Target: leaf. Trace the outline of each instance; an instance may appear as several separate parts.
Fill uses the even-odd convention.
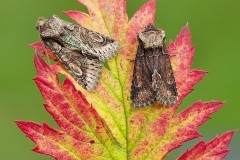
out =
[[[233,131],[231,132],[227,132],[221,136],[219,137],[214,138],[214,139],[207,143],[205,143],[202,141],[201,141],[197,144],[190,150],[186,151],[179,159],[180,160],[189,160],[196,159],[200,160],[209,159],[220,160],[224,158],[229,152],[229,150],[227,150],[227,147],[231,140],[234,133]]]
[[[38,76],[34,79],[46,102],[45,107],[47,111],[51,114],[61,129],[61,131],[57,131],[52,129],[46,125],[41,126],[30,122],[18,122],[18,125],[22,130],[26,134],[36,143],[38,144],[38,148],[33,150],[41,153],[48,154],[58,159],[63,159],[67,157],[67,159],[75,159],[77,156],[80,159],[84,158],[93,159],[99,159],[99,157],[115,157],[109,153],[119,150],[118,146],[113,144],[114,140],[100,117],[93,107],[88,103],[83,95],[79,92],[76,89],[70,80],[66,79],[62,86],[59,84],[59,80],[55,71],[38,56],[35,56],[35,64],[38,74]],[[58,156],[57,152],[64,152],[64,158]],[[53,154],[52,151],[54,148],[58,149]]]
[[[135,14],[129,21],[126,11],[126,0],[79,0],[79,2],[85,5],[88,10],[88,14],[78,11],[65,11],[67,15],[78,23],[83,26],[111,37],[120,43],[121,48],[117,56],[108,62],[109,68],[103,68],[103,74],[100,83],[95,92],[90,93],[83,89],[70,75],[61,64],[50,65],[45,62],[39,56],[35,56],[35,65],[37,70],[38,76],[34,79],[46,103],[44,106],[54,119],[60,128],[59,130],[53,129],[46,124],[41,125],[31,122],[17,121],[19,128],[31,139],[38,145],[34,150],[35,151],[43,154],[47,154],[59,160],[88,159],[144,160],[162,159],[171,151],[179,147],[185,142],[201,136],[197,129],[201,125],[208,120],[210,115],[217,111],[222,107],[223,103],[218,101],[204,102],[199,101],[179,113],[176,112],[183,100],[193,89],[194,86],[208,73],[204,71],[195,69],[191,70],[195,48],[192,46],[191,37],[188,25],[184,27],[177,38],[174,42],[170,42],[168,50],[173,68],[179,95],[179,102],[173,107],[164,107],[157,103],[152,106],[141,109],[134,109],[131,104],[130,97],[130,93],[133,70],[133,61],[135,57],[137,46],[137,34],[143,30],[148,23],[154,23],[156,6],[154,0],[150,0],[146,3]],[[44,49],[41,43],[34,43],[30,45],[38,52],[42,52],[51,59],[55,59],[49,49]],[[60,84],[57,73],[62,73],[67,77],[63,84]],[[192,150],[183,155],[190,156]],[[221,159],[221,155],[215,157]],[[232,136],[229,136],[229,143]]]

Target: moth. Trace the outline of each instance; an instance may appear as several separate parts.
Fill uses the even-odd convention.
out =
[[[178,95],[174,76],[169,56],[166,50],[165,43],[165,31],[161,29],[157,29],[153,24],[148,24],[144,31],[138,34],[138,46],[135,60],[131,90],[131,100],[134,107],[137,108],[142,107],[153,104],[156,101],[165,106],[170,106],[175,105],[178,99]]]
[[[48,19],[43,18],[39,18],[37,22],[36,27],[40,35],[41,39],[45,46],[49,47],[53,53],[56,57],[71,75],[82,87],[91,92],[95,90],[96,87],[99,82],[102,72],[102,67],[104,62],[106,62],[116,55],[119,48],[119,43],[111,38],[86,28],[80,25],[76,25],[60,19],[56,16],[53,16]]]

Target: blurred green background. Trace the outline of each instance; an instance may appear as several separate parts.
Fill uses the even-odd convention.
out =
[[[190,94],[185,100],[180,110],[200,99],[204,101],[215,100],[219,100],[227,102],[221,110],[213,115],[212,119],[199,128],[206,141],[229,130],[238,129],[240,126],[240,98],[239,94],[240,86],[240,76],[239,72],[240,66],[240,17],[239,0],[173,0],[158,0],[157,7],[156,26],[166,29],[167,35],[167,43],[170,39],[174,39],[181,29],[188,21],[193,38],[193,43],[196,47],[195,61],[192,67],[209,71],[208,76],[200,83],[195,87],[195,91]],[[63,18],[67,18],[62,11],[69,10],[79,10],[86,11],[86,9],[75,0],[23,0],[19,1],[15,0],[9,1],[2,1],[0,7],[0,47],[1,61],[0,66],[1,70],[0,93],[0,160],[50,160],[50,157],[34,153],[30,150],[35,146],[29,139],[24,137],[23,133],[16,127],[14,120],[31,120],[40,123],[44,121],[53,126],[57,126],[42,106],[43,100],[32,79],[36,75],[33,63],[34,50],[27,46],[28,44],[39,40],[38,34],[35,28],[35,24],[38,17],[43,16],[48,17],[55,14]],[[230,146],[231,151],[226,159],[233,160],[239,159],[240,147],[240,130],[234,136]],[[128,0],[128,6],[127,10],[130,17],[148,0]],[[175,159],[181,155],[183,151],[192,146],[201,139],[196,139],[183,145],[180,149],[174,150],[166,159]]]

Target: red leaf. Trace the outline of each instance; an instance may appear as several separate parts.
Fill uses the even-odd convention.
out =
[[[234,131],[229,131],[231,132],[226,132],[226,133],[219,137],[214,138],[214,139],[207,143],[204,143],[204,141],[201,141],[197,144],[190,150],[186,151],[179,159],[180,160],[190,160],[194,159],[203,160],[209,159],[210,160],[214,159],[215,160],[222,160],[229,152],[229,150],[227,150],[227,147],[231,140],[234,133]]]
[[[90,143],[86,143],[79,141],[68,135],[63,132],[58,131],[53,129],[46,124],[44,123],[42,126],[38,124],[32,122],[28,122],[18,121],[16,122],[18,126],[30,139],[38,145],[38,146],[33,149],[33,151],[51,156],[58,160],[75,160],[79,158],[83,158],[90,159],[94,152],[93,145]]]
[[[188,25],[182,29],[182,30],[177,38],[175,42],[170,42],[168,50],[173,68],[178,90],[179,98],[179,102],[181,102],[183,98],[193,90],[193,86],[199,82],[207,73],[207,72],[199,70],[191,70],[192,60],[193,62],[193,57],[195,49],[192,44],[190,31]]]
[[[35,67],[37,71],[38,77],[35,79],[45,79],[45,82],[49,83],[54,82],[60,83],[58,81],[58,77],[55,71],[51,69],[51,68],[40,56],[36,54],[34,58],[34,61]]]
[[[86,100],[84,96],[78,91],[76,89],[70,80],[66,79],[63,85],[60,85],[56,72],[47,64],[40,58],[42,57],[36,55],[34,60],[35,64],[38,74],[38,76],[34,79],[46,102],[45,106],[46,110],[50,113],[58,124],[62,131],[55,131],[54,134],[44,134],[50,130],[54,130],[49,127],[44,126],[40,127],[41,126],[31,123],[21,122],[19,126],[24,132],[29,137],[39,146],[35,150],[35,151],[46,154],[48,154],[54,157],[61,159],[60,157],[56,157],[55,152],[57,153],[59,151],[52,152],[52,146],[59,146],[58,141],[64,141],[60,143],[69,147],[64,151],[65,155],[64,158],[69,159],[76,159],[71,157],[71,150],[74,149],[79,157],[87,157],[91,158],[107,154],[111,155],[110,151],[117,147],[113,144],[113,140],[111,135],[104,123],[95,110]],[[81,153],[80,150],[84,150],[85,147],[92,152]],[[60,139],[58,135],[53,135],[56,133],[61,134]],[[52,135],[56,139],[52,143]],[[45,138],[44,137],[48,138],[45,140],[39,140]],[[71,143],[66,140],[70,140],[71,137]],[[32,127],[37,129],[31,130]],[[40,133],[41,137],[38,137]]]

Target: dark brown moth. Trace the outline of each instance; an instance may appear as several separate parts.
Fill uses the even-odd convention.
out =
[[[119,44],[114,40],[106,36],[83,27],[79,25],[75,25],[66,21],[60,19],[56,16],[53,16],[48,19],[39,18],[36,26],[41,38],[44,45],[50,48],[57,58],[68,71],[75,80],[84,88],[89,91],[94,91],[98,83],[101,76],[102,66],[103,66],[102,62],[105,62],[109,60],[114,56],[115,56],[119,48]]]
[[[156,101],[160,103],[165,106],[170,106],[175,105],[178,99],[177,89],[169,56],[166,50],[165,43],[165,31],[161,29],[157,29],[153,24],[149,24],[144,31],[138,34],[138,45],[133,75],[131,90],[131,99],[133,106],[137,108],[142,107],[153,104]]]

